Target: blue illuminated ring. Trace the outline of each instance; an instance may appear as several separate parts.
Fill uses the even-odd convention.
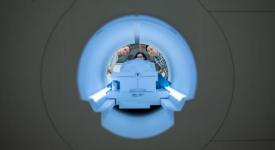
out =
[[[138,28],[140,39],[140,43],[150,45],[160,50],[166,59],[169,67],[169,71],[172,87],[186,94],[189,99],[192,99],[195,93],[197,76],[195,62],[190,48],[182,36],[172,27],[166,23],[158,19],[152,17],[141,15],[130,15],[113,20],[105,25],[94,34],[85,47],[80,60],[78,74],[78,85],[81,97],[84,100],[88,100],[88,97],[93,93],[105,87],[105,80],[108,61],[110,60],[112,54],[119,48],[128,44],[134,43],[135,39],[134,38],[137,27]]]
[[[186,100],[193,98],[195,93],[197,77],[195,61],[190,48],[187,43],[177,30],[168,24],[156,18],[142,15],[131,15],[116,19],[108,23],[98,30],[87,43],[80,59],[78,71],[78,86],[82,100],[89,101],[89,96],[94,93],[102,89],[106,86],[105,79],[108,62],[115,51],[121,47],[130,44],[135,43],[135,36],[138,32],[140,39],[140,43],[149,45],[161,51],[168,64],[169,70],[170,80],[172,83],[171,87],[187,95]],[[174,124],[174,113],[161,107],[160,110],[147,116],[139,117],[129,115],[118,112],[113,109],[103,112],[101,121],[103,126],[110,131],[118,135],[130,138],[145,138],[160,134],[169,128]]]

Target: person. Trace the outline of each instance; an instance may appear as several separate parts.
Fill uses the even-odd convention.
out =
[[[153,47],[149,45],[146,45],[145,49],[147,52],[152,62],[154,62],[157,70],[159,74],[161,74],[167,81],[168,79],[168,71],[165,59],[164,59],[158,51]]]
[[[129,46],[127,45],[119,49],[118,50],[118,55],[121,56],[128,56],[129,55],[131,50]]]
[[[119,71],[119,66],[118,68],[116,67],[117,63],[122,63],[128,60],[132,59],[132,55],[130,55],[131,50],[129,45],[127,45],[118,49],[116,54],[114,55],[113,56],[109,65],[108,66],[107,72],[110,74],[115,71],[115,72]]]
[[[136,59],[147,60],[147,59],[146,55],[142,52],[137,52],[134,58]]]
[[[117,57],[117,62],[115,63],[122,63],[128,60],[132,59],[132,55],[130,55],[131,51],[131,49],[129,45],[127,45],[123,47],[119,49],[118,49],[117,53],[118,59]]]

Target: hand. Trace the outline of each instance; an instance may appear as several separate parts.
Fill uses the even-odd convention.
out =
[[[119,48],[121,49],[118,49],[117,54],[118,56],[122,56],[123,50],[123,48]]]
[[[161,74],[164,72],[164,69],[161,69],[157,72]]]

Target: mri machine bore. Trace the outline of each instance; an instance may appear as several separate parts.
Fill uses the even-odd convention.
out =
[[[194,97],[196,88],[196,65],[190,48],[182,36],[171,26],[163,21],[150,16],[138,15],[131,15],[116,19],[106,24],[95,33],[88,42],[81,56],[78,69],[78,86],[82,100],[89,102],[93,110],[101,113],[101,125],[110,132],[123,137],[136,139],[152,137],[161,133],[172,127],[174,123],[174,112],[182,109],[186,101],[190,100]],[[168,63],[169,72],[169,81],[158,77],[154,64],[148,61],[133,59],[122,64],[120,72],[112,72],[111,83],[106,84],[105,72],[110,58],[110,54],[114,53],[116,49],[128,44],[137,43],[137,38],[140,43],[151,45],[161,51]],[[147,112],[137,115],[129,112],[137,110]],[[161,88],[157,88],[156,84],[160,84]]]

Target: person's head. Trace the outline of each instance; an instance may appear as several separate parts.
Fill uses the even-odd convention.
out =
[[[141,52],[137,52],[135,56],[135,58],[137,58],[143,60],[147,60],[147,58],[145,54]]]
[[[118,50],[118,55],[123,56],[128,56],[130,53],[130,47],[129,46],[125,46],[121,48]]]
[[[146,46],[146,50],[150,57],[152,57],[157,56],[158,52],[156,49],[148,45]]]

